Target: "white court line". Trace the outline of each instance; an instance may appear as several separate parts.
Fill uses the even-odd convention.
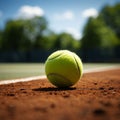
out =
[[[37,76],[25,78],[16,79],[10,80],[6,80],[0,81],[0,85],[9,84],[11,83],[24,82],[36,80],[39,80],[46,79],[46,76],[44,75],[42,76]],[[87,69],[83,71],[83,75],[85,73],[100,72],[109,70],[120,69],[119,67],[114,66],[110,66],[108,67],[103,67],[97,68]]]
[[[93,68],[84,70],[83,73],[89,73],[96,72],[100,72],[109,70],[120,69],[120,67],[114,66],[106,66],[108,67],[104,66],[106,67]]]
[[[16,79],[10,80],[6,80],[0,81],[0,85],[5,84],[15,83],[20,82],[24,82],[36,80],[41,80],[47,77],[44,75],[42,76],[37,76],[24,78]]]

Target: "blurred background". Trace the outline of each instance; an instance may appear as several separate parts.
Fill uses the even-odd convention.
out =
[[[81,58],[84,63],[119,63],[120,61],[120,0],[98,0],[100,1],[94,0],[63,0],[59,1],[55,0],[10,0],[6,1],[2,0],[0,2],[0,64],[0,69],[1,76],[7,76],[9,73],[5,73],[8,68],[13,69],[7,64],[4,63],[44,63],[48,56],[53,52],[57,50],[63,49],[67,49],[77,53]]]

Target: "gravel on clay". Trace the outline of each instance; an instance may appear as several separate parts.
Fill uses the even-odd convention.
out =
[[[115,69],[117,70],[112,70],[100,72],[88,73],[84,74],[79,82],[75,85],[69,88],[65,89],[60,89],[55,87],[45,79],[41,80],[36,80],[27,82],[23,82],[15,83],[4,85],[0,85],[0,120],[120,120],[120,69]]]

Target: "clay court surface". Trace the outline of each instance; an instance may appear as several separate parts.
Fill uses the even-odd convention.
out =
[[[85,73],[82,77],[80,81],[74,86],[70,88],[66,89],[59,89],[53,86],[44,78],[41,80],[37,80],[26,82],[21,82],[8,84],[4,85],[0,85],[0,120],[120,120],[120,69],[112,70],[105,71],[90,73]]]

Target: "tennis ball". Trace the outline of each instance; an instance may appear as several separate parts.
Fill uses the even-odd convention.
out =
[[[73,85],[80,79],[82,75],[83,67],[82,63],[79,57],[74,53],[70,51],[66,50],[59,50],[51,54],[48,58],[45,63],[45,72],[49,81],[54,85],[58,87],[69,87]]]

